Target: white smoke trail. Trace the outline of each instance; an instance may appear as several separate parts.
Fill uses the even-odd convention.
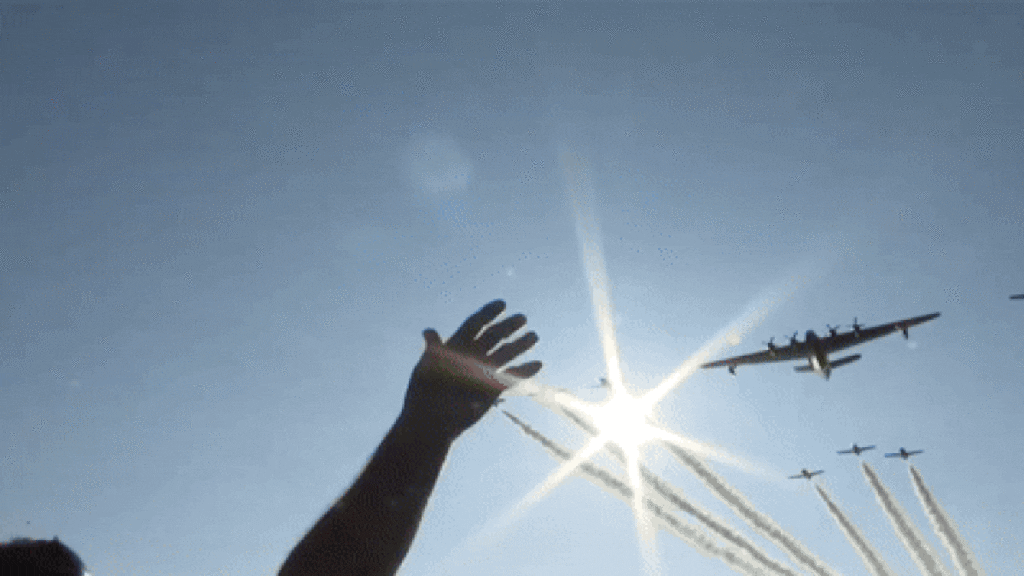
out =
[[[776,574],[788,576],[797,576],[796,572],[772,558],[751,541],[728,527],[725,522],[703,509],[697,506],[682,496],[681,492],[667,484],[645,467],[641,467],[641,473],[646,484],[656,493],[680,511],[690,514],[712,531],[737,548],[744,551],[753,559]]]
[[[735,570],[753,576],[787,575],[796,576],[794,572],[783,567],[779,570],[776,563],[767,564],[749,555],[746,549],[730,544],[721,547],[714,538],[696,527],[685,523],[667,512],[650,498],[644,498],[643,504],[661,526],[707,557],[718,558]],[[616,477],[612,473],[589,462],[585,462],[576,467],[575,471],[607,491],[631,505],[634,501],[633,490],[623,481]],[[571,453],[514,416],[506,411],[504,413],[529,436],[536,440],[555,457],[562,462],[571,458]]]
[[[664,440],[660,442],[681,462],[686,466],[714,493],[757,532],[774,543],[787,553],[793,561],[807,570],[819,576],[837,576],[837,572],[827,565],[791,535],[786,532],[770,518],[756,509],[739,491],[729,485],[720,477],[704,465],[702,461],[679,446]]]
[[[925,484],[918,470],[912,464],[909,469],[918,496],[933,525],[933,527],[952,557],[953,564],[962,576],[983,576],[984,572],[966,541],[958,531],[952,519],[939,504]]]
[[[871,546],[860,531],[846,516],[838,506],[834,503],[820,486],[814,485],[817,491],[835,520],[861,558],[869,572],[874,576],[896,576],[895,572],[887,565],[875,548]]]
[[[947,576],[947,572],[942,565],[934,552],[918,530],[911,522],[906,513],[881,482],[874,471],[866,462],[862,462],[862,468],[869,485],[873,490],[879,503],[888,517],[897,535],[922,573],[927,576]]]
[[[797,576],[796,572],[775,560],[751,541],[728,527],[725,521],[689,501],[681,491],[667,483],[644,466],[639,464],[640,476],[652,491],[673,507],[694,517],[709,529],[727,541],[745,552],[772,572],[788,576]],[[581,428],[594,436],[597,432],[586,419],[569,407],[561,406],[562,413]],[[621,462],[625,460],[625,454],[612,443],[605,447]]]
[[[650,499],[644,499],[645,505],[657,521],[663,524],[666,529],[702,554],[707,557],[717,557],[736,571],[753,576],[767,576],[777,573],[764,570],[766,566],[750,562],[744,555],[733,548],[718,546],[713,539],[707,536],[694,527],[684,523],[661,508]],[[628,491],[622,493],[623,499],[629,498],[628,486],[619,485]]]

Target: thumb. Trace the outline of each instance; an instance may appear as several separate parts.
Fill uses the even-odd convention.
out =
[[[442,345],[442,341],[439,335],[435,330],[429,328],[423,331],[423,336],[428,347],[433,346],[438,346]]]

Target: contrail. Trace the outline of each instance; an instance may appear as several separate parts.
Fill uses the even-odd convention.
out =
[[[709,512],[690,502],[680,491],[664,481],[643,465],[639,465],[640,476],[648,487],[666,502],[681,511],[691,515],[712,531],[736,547],[744,551],[752,558],[774,573],[789,576],[797,576],[796,572],[775,560],[744,536],[730,529],[724,521]],[[584,430],[593,435],[597,432],[583,417],[567,406],[562,406],[562,413]],[[624,461],[626,455],[612,443],[608,443],[606,447],[619,461]]]
[[[939,504],[925,484],[918,470],[912,464],[909,469],[918,496],[936,532],[951,555],[954,565],[962,576],[982,576],[985,575],[973,552],[957,529],[952,519]]]
[[[757,532],[784,550],[794,562],[819,576],[837,576],[837,572],[823,562],[802,544],[784,530],[770,518],[757,510],[739,491],[729,485],[720,477],[704,465],[700,459],[675,444],[662,440],[661,443],[680,461],[685,465],[714,493]]]
[[[881,557],[878,551],[868,542],[860,531],[845,515],[820,486],[814,486],[841,529],[847,537],[852,545],[860,556],[868,571],[874,576],[897,576]]]
[[[874,491],[877,499],[890,521],[896,533],[910,554],[922,573],[927,576],[948,576],[933,550],[910,520],[906,513],[880,481],[874,471],[866,462],[862,462],[862,469],[869,484]]]
[[[737,548],[746,552],[749,556],[774,573],[789,576],[797,576],[796,572],[771,558],[755,544],[740,534],[732,530],[721,520],[683,498],[677,490],[668,485],[644,467],[640,469],[644,480],[651,489],[679,510],[691,515],[725,540]]]
[[[753,576],[766,576],[782,574],[796,576],[794,572],[784,568],[777,570],[776,566],[765,564],[749,556],[746,551],[730,545],[721,546],[713,538],[696,527],[685,523],[673,516],[649,498],[644,498],[643,505],[662,526],[705,556],[720,559],[736,571]],[[612,473],[589,462],[583,462],[575,470],[593,482],[632,506],[634,499],[633,490],[623,481],[616,477]],[[572,457],[571,453],[506,411],[502,412],[529,436],[536,440],[556,458],[563,461]]]
[[[720,559],[736,571],[753,576],[767,576],[774,573],[765,571],[762,567],[749,562],[745,555],[729,547],[718,546],[713,539],[702,533],[694,527],[686,524],[663,510],[651,500],[644,498],[644,504],[656,520],[662,523],[666,529],[707,557],[716,557]],[[628,502],[630,497],[627,486],[620,484],[619,488],[627,490],[620,496]]]

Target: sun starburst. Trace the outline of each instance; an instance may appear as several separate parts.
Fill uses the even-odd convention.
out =
[[[591,201],[593,192],[586,175],[585,164],[579,156],[563,150],[561,159],[566,175],[574,212],[577,237],[590,289],[594,315],[600,337],[608,384],[608,397],[601,403],[584,402],[567,392],[531,383],[529,395],[548,408],[561,412],[593,436],[591,440],[523,499],[516,508],[521,512],[536,503],[600,450],[607,447],[625,466],[633,496],[633,511],[642,554],[648,572],[657,574],[657,557],[654,547],[654,524],[647,515],[640,473],[643,446],[654,439],[693,449],[705,455],[721,452],[695,441],[657,426],[650,417],[656,405],[691,375],[713,353],[727,344],[734,344],[760,320],[778,297],[761,303],[717,335],[654,388],[639,397],[627,392],[616,340],[609,282],[601,247],[598,223]]]
[[[646,424],[650,414],[650,406],[626,392],[619,392],[614,394],[605,401],[594,408],[592,414],[596,425],[601,434],[628,451],[635,451],[653,437],[653,430]]]

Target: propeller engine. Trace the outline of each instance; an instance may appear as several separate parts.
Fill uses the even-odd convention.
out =
[[[790,344],[795,346],[799,343],[797,337],[799,333],[799,331],[795,331],[791,337],[790,335]]]
[[[839,326],[832,326],[828,324],[826,324],[826,326],[829,332],[830,336],[834,336],[833,337],[837,335]]]
[[[776,356],[776,346],[774,343],[774,336],[771,336],[768,341],[763,343],[767,348],[771,356]]]
[[[860,330],[862,326],[858,323],[857,318],[858,317],[854,317],[853,324],[849,326],[852,328],[854,333],[856,337],[860,338]]]

